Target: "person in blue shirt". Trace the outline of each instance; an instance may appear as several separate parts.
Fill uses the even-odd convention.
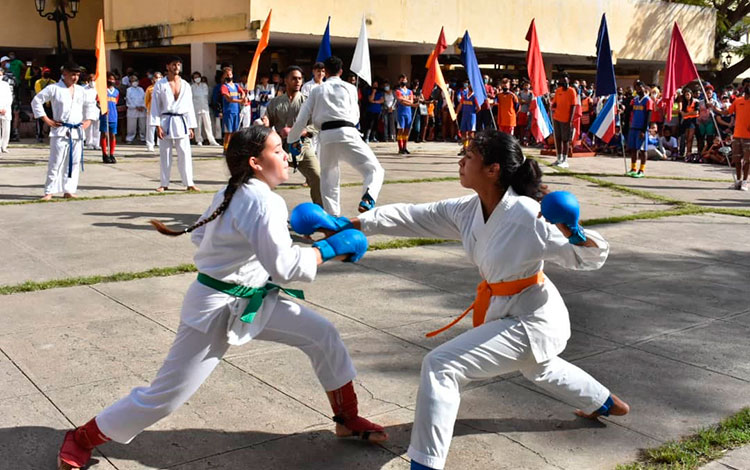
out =
[[[645,151],[641,158],[641,163],[640,168],[636,171],[639,150],[643,144],[646,136],[646,130],[650,121],[650,116],[654,108],[653,102],[646,91],[646,86],[642,81],[638,80],[633,84],[637,94],[631,102],[632,108],[630,119],[630,123],[627,140],[627,145],[631,153],[631,170],[626,174],[629,176],[639,178],[644,176],[646,161]]]
[[[222,115],[222,120],[224,137],[223,142],[225,154],[232,135],[240,129],[240,106],[243,102],[245,94],[243,88],[233,82],[233,71],[231,67],[224,67],[224,82],[221,88],[222,104],[223,104]]]
[[[118,115],[117,106],[119,101],[120,93],[116,87],[115,75],[109,71],[107,74],[107,113],[100,116],[100,143],[102,151],[102,157],[103,163],[116,163],[116,159],[114,155],[116,144],[116,136],[118,129]],[[107,152],[109,148],[109,155]]]
[[[382,110],[382,104],[384,101],[384,94],[380,89],[378,80],[374,80],[372,86],[368,95],[364,123],[364,141],[369,143],[371,138],[373,142],[377,142],[376,136],[379,122],[379,118]]]
[[[405,74],[399,75],[399,87],[395,92],[397,102],[396,113],[397,138],[399,147],[399,154],[411,154],[406,148],[412,122],[412,108],[416,106],[414,94],[408,87],[408,80]]]
[[[463,88],[459,93],[459,103],[456,112],[461,114],[461,118],[460,129],[463,142],[462,150],[459,153],[459,155],[464,155],[469,144],[473,138],[476,130],[476,119],[479,106],[472,89],[467,80],[463,84]]]

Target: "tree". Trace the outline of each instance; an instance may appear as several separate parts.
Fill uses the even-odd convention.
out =
[[[750,33],[750,0],[675,0],[675,2],[706,7],[715,8],[717,15],[714,48],[714,55],[717,59],[715,75],[717,83],[724,84],[731,83],[736,77],[750,67],[750,44],[740,42]],[[730,64],[733,55],[742,59],[733,65]]]

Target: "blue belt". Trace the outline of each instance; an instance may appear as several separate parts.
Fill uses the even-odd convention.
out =
[[[166,112],[161,114],[163,115],[161,116],[168,116],[167,121],[167,129],[165,133],[165,135],[169,135],[169,131],[171,127],[171,121],[174,116],[178,116],[182,118],[182,120],[184,127],[185,133],[188,134],[188,131],[184,116],[184,114],[176,113]]]
[[[72,129],[78,129],[80,138],[83,142],[84,138],[82,126],[82,123],[72,124],[63,122],[62,126],[70,130],[68,132],[69,149],[68,172],[68,178],[72,177],[73,159],[73,146]],[[82,141],[80,162],[81,168],[81,172],[85,171],[84,170],[83,147],[83,143]]]

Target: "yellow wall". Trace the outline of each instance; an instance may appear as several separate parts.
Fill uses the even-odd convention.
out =
[[[2,13],[2,24],[0,28],[0,48],[5,51],[15,48],[56,48],[57,44],[55,23],[39,16],[32,0],[0,0]],[[102,18],[104,9],[102,0],[82,0],[80,4],[80,10],[76,17],[68,22],[70,28],[72,45],[74,49],[95,49],[96,25],[98,18]],[[52,12],[56,0],[48,0],[45,12]],[[62,39],[65,44],[65,35],[63,25],[61,24]]]

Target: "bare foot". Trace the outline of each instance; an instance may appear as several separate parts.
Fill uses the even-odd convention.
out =
[[[342,424],[336,422],[335,433],[337,437],[358,437],[369,442],[376,443],[382,443],[389,439],[386,431],[366,431],[364,432],[352,431]]]
[[[165,192],[168,188],[169,187],[161,186],[156,189],[156,192]]]
[[[42,201],[48,201],[52,199],[52,194],[45,194],[44,196],[39,199]]]
[[[618,416],[622,416],[627,414],[630,410],[629,405],[623,401],[618,397],[614,394],[611,395],[613,402],[613,406],[610,408],[609,413],[611,415]],[[575,414],[580,417],[590,419],[596,419],[600,414],[596,411],[592,413],[588,414],[585,413],[581,410],[576,410]]]
[[[70,193],[64,193],[64,198],[69,199],[77,198],[77,195]]]
[[[201,190],[195,186],[193,185],[194,186],[189,186],[187,187],[187,191],[192,192],[200,192]]]

